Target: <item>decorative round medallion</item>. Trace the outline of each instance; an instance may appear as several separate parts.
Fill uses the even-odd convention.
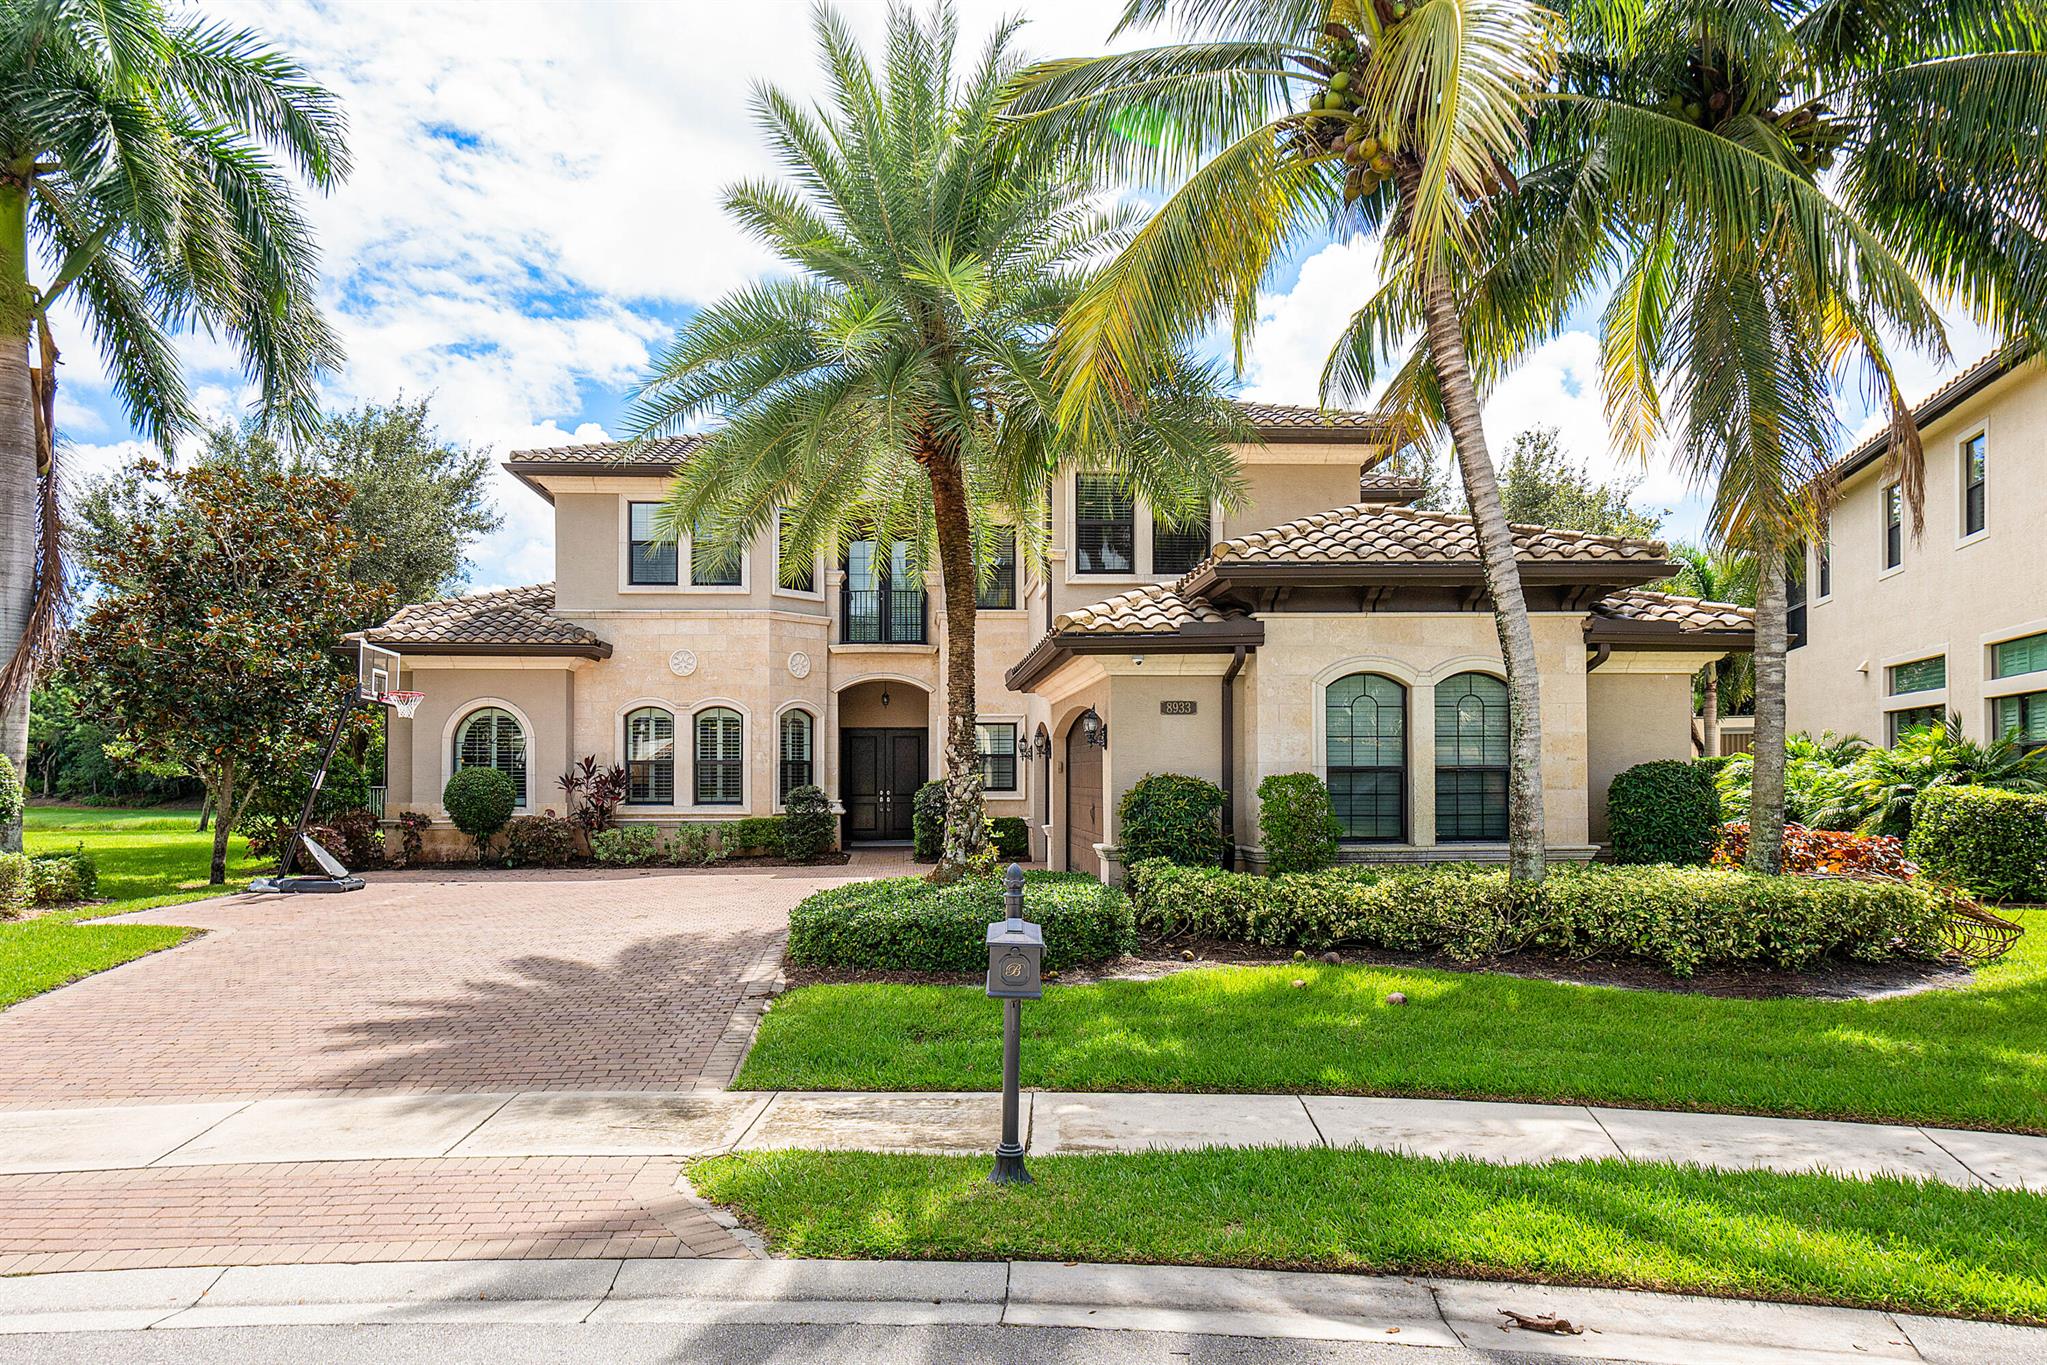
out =
[[[807,678],[810,674],[812,665],[809,656],[801,651],[791,652],[787,662],[788,671],[793,678],[800,680]]]
[[[687,677],[691,675],[697,670],[698,660],[694,651],[683,647],[671,653],[668,663],[672,673],[678,676]]]

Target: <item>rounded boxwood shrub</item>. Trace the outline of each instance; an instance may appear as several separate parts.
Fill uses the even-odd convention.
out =
[[[943,888],[912,876],[853,883],[820,891],[791,910],[787,958],[795,965],[891,971],[982,973],[986,968],[985,926],[1005,917],[1000,879],[970,876]],[[1044,969],[1056,972],[1078,963],[1114,959],[1135,950],[1135,931],[1130,902],[1122,892],[1083,874],[1033,872],[1027,876],[1024,915],[1042,927],[1045,943]]]
[[[836,841],[836,823],[829,798],[820,786],[806,785],[791,790],[784,801],[785,815],[782,833],[783,851],[789,859],[808,862],[831,851]]]
[[[517,806],[517,792],[510,776],[494,768],[473,766],[461,769],[450,778],[443,790],[443,805],[456,828],[474,840],[480,858],[485,847],[509,822]]]
[[[1258,785],[1260,837],[1268,874],[1276,875],[1319,870],[1336,862],[1341,825],[1336,819],[1326,784],[1312,773],[1271,774]]]
[[[1030,844],[1027,822],[1021,817],[1004,816],[993,818],[990,823],[992,845],[999,860],[1004,863],[1028,861],[1030,855]]]
[[[1721,819],[1720,799],[1713,768],[1686,760],[1659,760],[1630,767],[1614,778],[1608,793],[1608,822],[1614,861],[1626,864],[1704,864],[1710,859],[1718,841]]]
[[[1118,806],[1120,858],[1126,866],[1158,857],[1183,866],[1216,866],[1226,850],[1220,819],[1222,792],[1215,784],[1187,775],[1166,773],[1145,775],[1124,794]]]
[[[1914,800],[1907,854],[1924,872],[1951,880],[1985,899],[2032,902],[2047,901],[2047,797],[1982,787],[1950,786],[1925,791]]]
[[[945,787],[942,780],[931,780],[922,785],[913,798],[912,819],[913,856],[920,861],[935,861],[942,857],[946,817]]]

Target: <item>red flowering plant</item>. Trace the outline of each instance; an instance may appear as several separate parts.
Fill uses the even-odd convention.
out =
[[[1784,832],[1782,870],[1785,874],[1875,878],[1910,880],[1918,874],[1918,866],[1905,857],[1901,839],[1811,828],[1789,823]],[[1712,859],[1713,865],[1740,867],[1744,862],[1749,834],[1748,823],[1736,822],[1723,825],[1720,841]]]

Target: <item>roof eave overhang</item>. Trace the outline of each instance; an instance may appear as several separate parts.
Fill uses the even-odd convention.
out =
[[[614,649],[608,642],[598,641],[586,644],[556,643],[500,643],[411,641],[374,638],[369,642],[397,650],[408,656],[581,658],[599,661],[611,657]]]
[[[1922,429],[1932,425],[1948,415],[1955,409],[2019,368],[2032,358],[2032,353],[2022,348],[1999,352],[1981,361],[1952,384],[1915,409],[1912,414],[1914,425]],[[1890,448],[1890,433],[1886,429],[1850,452],[1834,470],[1833,479],[1838,483],[1855,476],[1885,456]]]
[[[1670,622],[1625,621],[1595,616],[1588,619],[1584,630],[1587,644],[1629,648],[1648,648],[1718,653],[1732,651],[1754,651],[1754,629],[1687,629]]]
[[[1477,561],[1323,563],[1239,561],[1226,558],[1200,568],[1176,589],[1184,595],[1205,597],[1232,587],[1342,587],[1387,584],[1423,586],[1483,584],[1485,567]],[[1679,568],[1669,561],[1521,561],[1517,567],[1525,584],[1630,587],[1671,577]]]
[[[1132,653],[1226,653],[1240,647],[1254,651],[1264,640],[1264,625],[1254,620],[1220,622],[1196,622],[1169,632],[1107,632],[1055,631],[1043,637],[1022,660],[1005,674],[1005,683],[1010,691],[1027,691],[1067,660],[1078,656]]]
[[[1250,430],[1265,444],[1331,444],[1392,445],[1399,439],[1397,430],[1387,427],[1338,427],[1254,426]]]
[[[502,468],[550,504],[554,501],[553,493],[539,480],[555,476],[580,477],[639,477],[664,479],[672,476],[680,466],[674,461],[620,463],[616,462],[567,462],[536,460],[520,460],[515,458],[502,462]]]

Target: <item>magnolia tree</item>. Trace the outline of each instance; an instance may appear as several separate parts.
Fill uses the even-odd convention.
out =
[[[204,782],[217,812],[209,882],[223,883],[232,817],[257,782],[306,762],[355,678],[340,646],[345,632],[390,610],[390,589],[360,584],[351,569],[374,545],[347,529],[348,486],[330,479],[254,476],[229,468],[201,467],[177,474],[146,465],[132,492],[129,538],[95,544],[85,565],[105,589],[73,634],[72,663],[84,704],[140,756],[181,766]]]

